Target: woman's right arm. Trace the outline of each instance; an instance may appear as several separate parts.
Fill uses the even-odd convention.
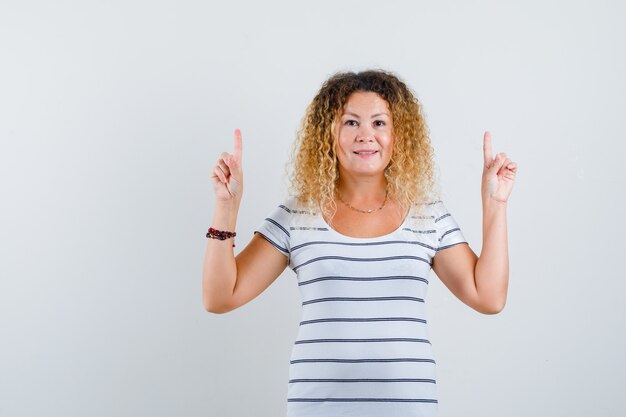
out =
[[[204,306],[207,311],[215,313],[224,313],[235,309],[248,302],[264,291],[284,270],[287,265],[287,257],[275,248],[259,234],[255,234],[249,244],[235,257],[233,247],[233,239],[220,240],[208,238],[203,268],[202,287],[202,297]],[[243,190],[243,178],[241,161],[242,139],[238,128],[235,132],[235,154],[222,153],[212,173],[213,186],[216,196],[216,206],[211,225],[215,229],[226,231],[235,231],[237,216]]]

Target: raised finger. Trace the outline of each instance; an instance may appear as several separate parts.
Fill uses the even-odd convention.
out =
[[[484,156],[484,163],[486,168],[488,168],[493,162],[492,154],[491,135],[489,131],[484,132],[484,142],[483,146]]]
[[[241,161],[242,153],[242,137],[240,129],[236,128],[234,132],[234,157],[235,157],[237,161]]]

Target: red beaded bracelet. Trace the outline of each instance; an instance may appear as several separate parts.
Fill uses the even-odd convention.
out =
[[[225,240],[229,238],[234,237],[236,236],[236,232],[223,231],[215,229],[211,227],[210,227],[206,235],[207,238],[219,239],[220,240]],[[234,248],[235,244],[233,244]]]

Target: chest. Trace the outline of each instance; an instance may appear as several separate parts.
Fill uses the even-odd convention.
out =
[[[387,235],[393,232],[399,228],[403,222],[405,216],[398,207],[392,206],[385,207],[384,209],[371,213],[363,213],[352,210],[344,206],[339,206],[336,213],[332,219],[325,219],[328,224],[337,232],[348,237],[361,238],[373,238]]]

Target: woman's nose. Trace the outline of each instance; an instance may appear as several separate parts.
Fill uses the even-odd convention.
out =
[[[373,141],[374,137],[373,132],[371,132],[371,130],[366,127],[361,127],[357,133],[357,141],[360,142]]]

